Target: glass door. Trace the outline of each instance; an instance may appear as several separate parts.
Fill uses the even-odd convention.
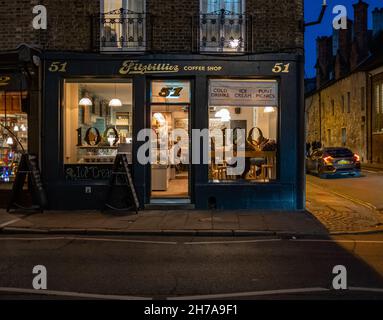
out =
[[[151,102],[151,118],[152,140],[151,187],[151,200],[174,200],[175,203],[186,199],[190,199],[190,156],[191,152],[190,147],[190,85],[189,81],[161,81],[152,81]]]

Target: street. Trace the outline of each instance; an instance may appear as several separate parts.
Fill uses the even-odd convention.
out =
[[[99,238],[30,236],[1,236],[1,252],[0,287],[2,298],[90,298],[95,293],[102,299],[122,298],[129,299],[138,297],[160,299],[184,298],[195,299],[255,299],[292,298],[296,299],[337,298],[383,298],[383,252],[383,242],[381,237],[376,235],[365,236],[322,239],[243,238],[239,239],[217,238],[191,238],[165,237],[147,238],[105,237]],[[44,265],[47,270],[47,296],[32,292],[33,269],[34,265]],[[340,292],[332,290],[333,268],[337,265],[343,265],[347,268],[349,290]]]
[[[381,204],[380,192],[383,178],[381,173],[365,172],[362,178],[320,179],[314,176],[307,176],[307,209],[328,231],[328,235],[319,234],[291,236],[283,233],[267,236],[215,236],[207,237],[191,235],[170,236],[152,235],[104,235],[42,234],[5,233],[0,236],[0,299],[229,299],[383,299],[383,251],[382,212],[373,208]],[[346,267],[348,290],[333,290],[333,268],[339,265]],[[47,269],[47,290],[39,291],[33,289],[32,282],[35,276],[32,271],[39,264]],[[51,216],[50,223],[55,226],[60,216],[49,215],[36,218],[41,223]],[[139,227],[160,216],[149,214]],[[274,226],[283,217],[276,215],[269,223]],[[296,225],[298,216],[293,215],[285,220]],[[181,213],[174,213],[172,217],[178,221]],[[104,225],[108,219],[121,219],[105,217],[101,220]],[[90,216],[84,216],[82,220],[89,221]],[[20,221],[18,225],[22,226],[26,222]]]
[[[382,194],[383,186],[383,172],[375,172],[363,170],[362,177],[357,178],[351,177],[347,178],[339,178],[321,179],[315,176],[307,175],[307,182],[316,184],[334,192],[368,203],[379,210],[383,210],[383,198]]]

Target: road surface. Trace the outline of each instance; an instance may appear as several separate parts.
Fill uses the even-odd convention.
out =
[[[355,199],[360,200],[371,205],[379,210],[383,210],[383,172],[375,172],[363,171],[362,177],[357,178],[353,177],[321,179],[312,175],[307,175],[307,182],[326,188],[326,190],[335,192],[342,195]]]
[[[107,237],[99,238],[91,237],[33,236],[1,235],[0,240],[0,299],[24,298],[75,299],[95,298],[106,299],[130,299],[135,297],[161,299],[187,298],[192,299],[275,299],[279,298],[304,299],[383,298],[383,235],[376,235],[329,239],[229,238],[191,238],[167,237],[145,238]],[[43,295],[32,289],[32,268],[37,265],[44,265],[47,270],[47,295]],[[332,290],[333,268],[337,265],[345,265],[348,275],[348,285],[351,290],[341,292]]]

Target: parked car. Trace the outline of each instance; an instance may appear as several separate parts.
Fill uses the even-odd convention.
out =
[[[344,175],[361,176],[361,168],[360,157],[349,149],[342,147],[333,147],[331,148],[326,148],[315,150],[306,158],[306,169],[307,173],[311,173],[316,174],[321,178],[326,178],[330,176],[346,176]]]

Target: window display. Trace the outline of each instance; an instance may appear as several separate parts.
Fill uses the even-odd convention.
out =
[[[113,164],[115,156],[119,150],[130,152],[132,141],[132,84],[129,82],[116,82],[112,83],[100,82],[77,82],[67,81],[65,85],[64,139],[64,164]]]
[[[278,86],[276,81],[269,81],[211,80],[209,87],[209,125],[211,146],[209,172],[209,180],[213,182],[230,181],[247,181],[264,183],[277,179],[277,150],[278,128]],[[235,165],[234,161],[235,157],[244,157],[244,170],[241,174],[231,175],[229,168]],[[242,130],[242,151],[238,147],[238,130]]]
[[[24,93],[16,92],[0,92],[0,174],[0,188],[10,189],[16,174],[19,161],[23,150],[27,152],[28,144],[28,122],[27,115],[22,112],[21,103],[21,98]]]

